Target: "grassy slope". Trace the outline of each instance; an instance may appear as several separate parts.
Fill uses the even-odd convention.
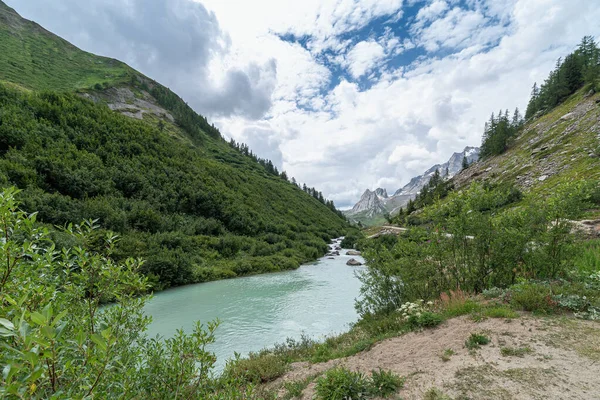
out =
[[[504,153],[475,164],[455,177],[454,181],[459,189],[474,181],[487,181],[495,183],[515,183],[534,198],[541,198],[549,194],[563,182],[581,180],[600,180],[600,105],[595,102],[600,98],[600,94],[586,97],[587,90],[583,88],[549,113],[538,118],[528,121],[520,135],[515,139],[508,150]],[[569,118],[561,118],[570,113],[574,114]]]
[[[4,82],[2,105],[7,133],[0,154],[0,184],[20,186],[28,211],[42,210],[42,220],[55,224],[78,222],[81,218],[104,217],[101,222],[118,231],[123,238],[122,251],[148,258],[152,273],[160,275],[165,268],[174,267],[166,275],[181,275],[182,265],[189,276],[161,279],[166,286],[277,269],[294,265],[318,255],[328,237],[342,232],[346,225],[341,218],[315,199],[277,176],[267,173],[261,165],[232,148],[176,95],[121,62],[84,52],[32,22],[23,19],[0,1],[0,81]],[[128,87],[138,96],[144,88],[151,93],[157,88],[168,96],[152,101],[169,111],[177,119],[174,124],[163,118],[164,129],[158,129],[159,117],[148,112],[140,122],[111,112],[101,99],[97,105],[66,93],[58,98],[40,96],[35,92],[42,90],[96,94],[103,99],[111,87]],[[126,193],[117,179],[125,176],[138,186],[134,193]],[[140,225],[134,210],[145,215],[148,223]],[[199,205],[197,209],[189,206],[192,197]],[[122,151],[132,146],[133,151],[123,157]],[[211,210],[204,209],[201,204],[212,204]],[[207,274],[200,269],[219,269]],[[67,148],[69,157],[60,156]],[[93,180],[97,185],[85,185]]]
[[[97,56],[80,50],[66,41],[52,34],[33,22],[22,19],[19,15],[0,1],[0,79],[19,84],[31,89],[50,89],[64,91],[91,87],[98,83],[114,84],[128,80],[133,70],[125,64],[116,60]]]

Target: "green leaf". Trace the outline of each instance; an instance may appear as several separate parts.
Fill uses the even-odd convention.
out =
[[[5,329],[7,328],[0,327],[0,337],[10,337],[15,336],[15,332],[11,330]]]
[[[32,322],[33,322],[38,325],[45,325],[47,321],[45,316],[41,314],[38,312],[34,312],[30,315]]]
[[[0,325],[1,325],[7,329],[9,330],[13,330],[15,329],[14,324],[10,321],[4,318],[0,318]]]
[[[91,336],[91,340],[103,351],[105,352],[107,349],[107,344],[105,340],[100,334],[96,333]]]

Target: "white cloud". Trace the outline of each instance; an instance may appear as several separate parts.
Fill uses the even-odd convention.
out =
[[[352,76],[357,79],[369,72],[375,67],[377,66],[378,62],[385,58],[386,54],[385,49],[380,44],[373,40],[366,41],[362,41],[356,44],[346,55],[346,64]]]

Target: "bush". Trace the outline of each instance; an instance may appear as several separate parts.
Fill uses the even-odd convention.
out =
[[[370,395],[370,386],[369,382],[361,372],[352,372],[342,367],[331,369],[323,376],[317,379],[316,386],[317,399],[328,400],[346,400],[351,399],[353,400],[368,399]]]
[[[373,396],[382,397],[387,397],[395,393],[404,386],[405,379],[394,374],[390,371],[385,371],[380,369],[378,371],[373,369],[371,377],[371,392]]]
[[[370,378],[366,378],[361,372],[353,372],[343,367],[328,370],[325,375],[321,377],[317,380],[316,388],[317,398],[325,400],[351,400],[367,399],[375,397],[387,397],[397,392],[404,384],[404,379],[394,374],[390,371],[378,370],[372,370]]]
[[[478,349],[482,345],[486,345],[490,343],[490,338],[485,335],[481,334],[472,333],[465,343],[465,347],[470,350]]]
[[[268,354],[252,353],[246,358],[242,359],[238,357],[227,365],[224,374],[227,376],[251,383],[266,383],[275,380],[287,372],[288,368],[288,363],[280,356],[273,354]]]
[[[524,284],[514,285],[510,290],[510,302],[513,307],[525,311],[547,314],[552,313],[556,311],[557,304],[552,298],[552,292],[549,285],[538,283],[522,283]]]

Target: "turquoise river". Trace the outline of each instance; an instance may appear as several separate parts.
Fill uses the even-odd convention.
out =
[[[349,324],[358,320],[353,301],[359,294],[360,282],[354,273],[363,267],[347,267],[346,263],[351,257],[363,262],[361,257],[345,255],[346,249],[333,259],[325,257],[314,263],[303,265],[297,270],[198,284],[167,290],[156,294],[146,305],[145,312],[154,318],[148,332],[150,336],[160,335],[168,338],[180,328],[190,332],[195,321],[207,322],[218,318],[222,322],[216,332],[216,341],[210,348],[217,356],[217,371],[222,370],[226,360],[237,352],[243,355],[284,342],[286,338],[299,338],[304,334],[316,339],[348,330]]]

